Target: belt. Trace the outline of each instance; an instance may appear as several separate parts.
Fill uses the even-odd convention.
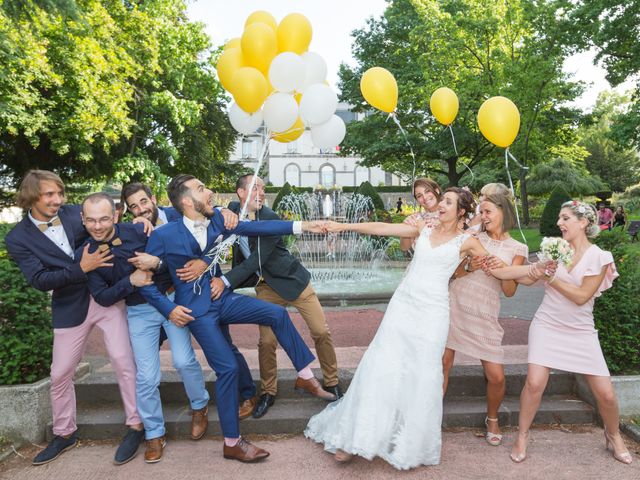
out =
[[[165,295],[169,295],[175,292],[175,288],[174,286],[170,286],[165,293],[167,294]]]

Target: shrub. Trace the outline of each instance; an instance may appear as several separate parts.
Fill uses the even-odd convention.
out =
[[[367,181],[365,181],[360,185],[355,193],[358,193],[365,196],[369,197],[372,201],[375,210],[385,210],[385,206],[381,198],[372,185]]]
[[[7,253],[4,238],[13,225],[0,224],[0,385],[5,385],[34,382],[47,376],[50,370],[52,347],[52,334],[50,304],[50,295],[35,289],[28,285],[20,270]]]
[[[278,205],[282,199],[282,198],[291,193],[292,193],[292,189],[290,184],[287,181],[280,189],[274,201],[272,206],[272,210],[277,211],[278,207]]]
[[[623,243],[615,246],[612,250],[617,269],[620,275],[615,281],[613,286],[596,299],[594,310],[595,325],[599,333],[599,339],[606,360],[611,373],[640,373],[640,302],[636,299],[640,298],[640,250],[636,245]],[[595,241],[603,248],[609,240],[608,235],[604,235]]]
[[[552,192],[544,208],[540,221],[540,233],[545,236],[551,236],[556,237],[561,236],[561,232],[557,226],[558,214],[563,203],[572,199],[563,187],[556,187]]]
[[[609,231],[602,231],[598,236],[595,243],[600,246],[603,250],[611,251],[618,246],[630,243],[630,237],[627,232],[619,228]]]

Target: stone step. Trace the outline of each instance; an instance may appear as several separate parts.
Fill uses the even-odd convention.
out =
[[[241,422],[241,430],[243,434],[297,434],[303,431],[310,417],[323,409],[327,404],[317,399],[308,397],[295,398],[278,398],[267,414],[260,419],[249,418]],[[97,404],[90,408],[77,409],[78,436],[85,439],[117,439],[125,433],[123,411],[119,403]],[[535,419],[536,424],[589,424],[595,422],[595,414],[591,406],[569,395],[548,395],[543,398],[540,409]],[[445,399],[443,423],[444,428],[469,427],[483,428],[486,409],[486,399],[482,397],[454,397]],[[184,404],[169,403],[164,405],[164,414],[167,432],[170,437],[189,437],[191,416],[188,406]],[[516,426],[518,421],[519,401],[518,396],[506,396],[499,415],[502,426]],[[208,436],[221,435],[220,427],[215,409],[210,409]]]
[[[76,382],[76,397],[79,408],[90,407],[97,402],[101,403],[120,402],[120,396],[115,374],[111,372],[98,372],[87,376]],[[447,397],[480,396],[485,395],[486,385],[482,366],[454,366],[452,370],[448,388]],[[160,391],[163,402],[186,404],[188,400],[179,376],[174,370],[162,371]],[[575,390],[575,375],[566,372],[552,371],[548,385],[545,391],[545,395],[566,395],[573,394]],[[526,376],[527,365],[505,365],[506,385],[506,395],[520,395]],[[294,371],[290,369],[279,370],[278,399],[298,398],[299,394],[293,388],[296,375]],[[344,390],[348,388],[354,373],[355,369],[342,369],[340,373],[340,382]],[[206,368],[205,373],[206,386],[213,399],[215,374]],[[258,383],[259,371],[252,371],[253,377]],[[315,371],[316,376],[320,379],[321,371]]]

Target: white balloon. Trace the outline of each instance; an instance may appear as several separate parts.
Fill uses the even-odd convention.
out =
[[[300,103],[300,116],[303,122],[307,126],[319,125],[328,121],[335,112],[337,107],[338,101],[337,96],[330,87],[322,83],[317,83],[308,87],[303,94]]]
[[[268,76],[272,86],[277,90],[281,92],[292,92],[297,89],[300,89],[305,79],[305,65],[300,56],[292,52],[283,52],[275,57],[272,61],[269,68]]]
[[[268,129],[274,132],[283,132],[291,128],[294,124],[298,117],[298,105],[292,94],[279,92],[271,95],[265,102],[263,108],[263,114],[265,123]]]
[[[234,102],[230,108],[228,116],[231,124],[235,130],[244,135],[248,135],[256,131],[261,125],[263,121],[263,114],[261,109],[251,115],[243,110]]]
[[[343,120],[338,115],[333,115],[328,122],[311,127],[311,135],[313,143],[316,147],[324,149],[330,149],[340,144],[344,138],[346,133],[346,126]]]
[[[327,74],[327,66],[325,60],[318,54],[314,52],[306,52],[300,56],[304,64],[305,76],[302,86],[298,91],[303,91],[314,83],[321,83],[325,81]]]

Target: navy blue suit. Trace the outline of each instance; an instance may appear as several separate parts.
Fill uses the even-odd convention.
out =
[[[187,324],[200,345],[217,378],[215,386],[218,412],[224,437],[239,437],[239,424],[237,410],[239,405],[238,390],[238,381],[243,368],[236,360],[223,332],[223,326],[234,323],[251,323],[270,326],[283,348],[287,353],[298,372],[310,364],[314,357],[291,322],[286,309],[257,299],[232,293],[227,288],[219,299],[211,301],[210,277],[209,273],[200,280],[200,289],[194,289],[194,284],[181,281],[175,271],[194,258],[201,258],[203,253],[197,241],[182,221],[175,221],[154,231],[147,245],[147,253],[161,258],[167,265],[176,289],[175,303],[161,294],[155,286],[142,287],[142,293],[152,305],[167,317],[179,304],[192,310],[191,314],[195,319]],[[242,222],[233,230],[226,230],[221,214],[215,211],[208,228],[206,251],[212,248],[216,241],[233,233],[249,236],[262,235],[286,235],[292,233],[292,222],[279,221],[257,222]],[[216,275],[221,274],[216,266]]]
[[[167,217],[168,222],[172,222],[176,220],[182,219],[182,215],[173,207],[168,207],[158,206],[158,209],[163,211]]]
[[[52,291],[52,319],[54,328],[69,328],[82,324],[86,318],[89,306],[89,293],[86,274],[81,270],[78,257],[74,260],[65,253],[34,225],[26,214],[23,219],[10,231],[5,240],[8,252],[16,262],[31,286],[42,291]],[[88,236],[81,220],[81,207],[77,205],[64,205],[59,208],[58,214],[70,245],[74,250],[84,242]]]

